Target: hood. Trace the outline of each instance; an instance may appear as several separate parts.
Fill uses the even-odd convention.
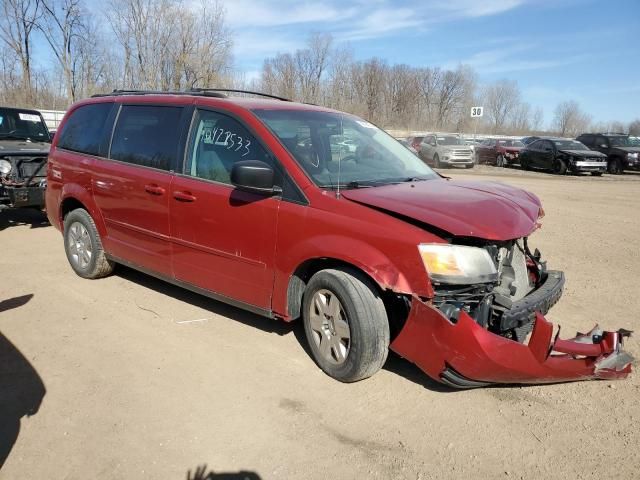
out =
[[[8,140],[0,138],[0,156],[16,155],[47,155],[51,144],[43,142],[20,140]]]
[[[470,151],[471,147],[468,145],[438,145],[438,149],[445,151],[456,150],[466,150]]]
[[[560,152],[568,154],[574,156],[583,157],[587,157],[591,158],[598,157],[603,158],[607,157],[606,155],[600,152],[589,150],[566,150],[562,149],[564,150],[559,150]]]
[[[463,181],[440,179],[368,188],[346,190],[341,193],[347,199],[366,205],[408,217],[432,226],[456,236],[473,237],[498,241],[510,240],[529,235],[535,228],[541,206],[539,199],[533,194],[520,189],[496,182]]]
[[[622,151],[628,153],[640,153],[640,147],[613,147],[614,149]]]

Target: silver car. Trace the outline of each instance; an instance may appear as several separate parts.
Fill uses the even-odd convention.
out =
[[[467,168],[473,168],[474,164],[474,159],[472,150],[461,137],[451,134],[428,134],[423,140],[420,146],[419,155],[422,160],[429,165],[438,168],[453,166],[461,166]]]

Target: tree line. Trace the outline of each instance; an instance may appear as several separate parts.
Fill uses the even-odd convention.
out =
[[[546,126],[543,110],[524,101],[517,83],[508,79],[481,85],[472,67],[461,65],[455,68],[423,67],[390,63],[380,58],[357,60],[348,46],[337,45],[329,34],[312,34],[304,47],[265,59],[259,76],[249,81],[233,66],[233,34],[226,25],[224,7],[219,1],[155,0],[105,0],[102,11],[90,11],[86,0],[0,0],[0,103],[34,107],[64,109],[76,100],[115,89],[181,90],[196,87],[223,87],[248,88],[354,113],[384,127],[402,130],[431,130],[523,135],[547,130],[565,136],[573,136],[589,129],[640,133],[640,120],[630,123],[595,124],[576,102],[569,100],[558,105]],[[54,61],[52,66],[44,68],[34,60],[34,44],[46,47],[46,55]],[[469,111],[473,105],[484,105],[484,116],[475,126]]]

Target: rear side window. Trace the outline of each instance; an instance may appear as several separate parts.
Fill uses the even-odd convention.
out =
[[[164,170],[171,170],[176,161],[180,147],[180,121],[183,107],[153,106],[138,106],[124,105],[120,111],[111,144],[110,158],[129,163]]]
[[[112,103],[99,103],[82,106],[75,110],[65,124],[63,130],[56,136],[59,136],[58,147],[64,149],[87,154],[101,156],[100,148],[103,141],[108,117],[113,105]]]

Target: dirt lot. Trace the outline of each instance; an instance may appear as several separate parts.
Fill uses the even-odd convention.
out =
[[[458,391],[441,388],[401,358],[392,356],[383,370],[369,380],[344,386],[319,371],[304,349],[302,328],[263,319],[181,290],[124,268],[105,280],[89,281],[77,277],[67,265],[59,233],[32,213],[0,213],[0,302],[0,348],[22,366],[22,374],[0,380],[25,386],[24,403],[37,413],[21,419],[20,431],[0,478],[185,479],[203,464],[209,479],[222,478],[214,474],[246,472],[246,478],[341,478],[419,479],[436,478],[637,478],[640,474],[640,374],[626,380]],[[603,327],[639,330],[640,292],[638,277],[640,267],[640,175],[571,178],[482,167],[472,171],[446,170],[451,177],[495,179],[532,190],[542,198],[546,212],[543,229],[530,240],[544,253],[551,267],[566,270],[568,281],[565,296],[548,317],[563,325],[565,337],[599,322]],[[0,412],[0,443],[11,444],[11,412]],[[629,352],[640,357],[638,336],[627,343]]]

